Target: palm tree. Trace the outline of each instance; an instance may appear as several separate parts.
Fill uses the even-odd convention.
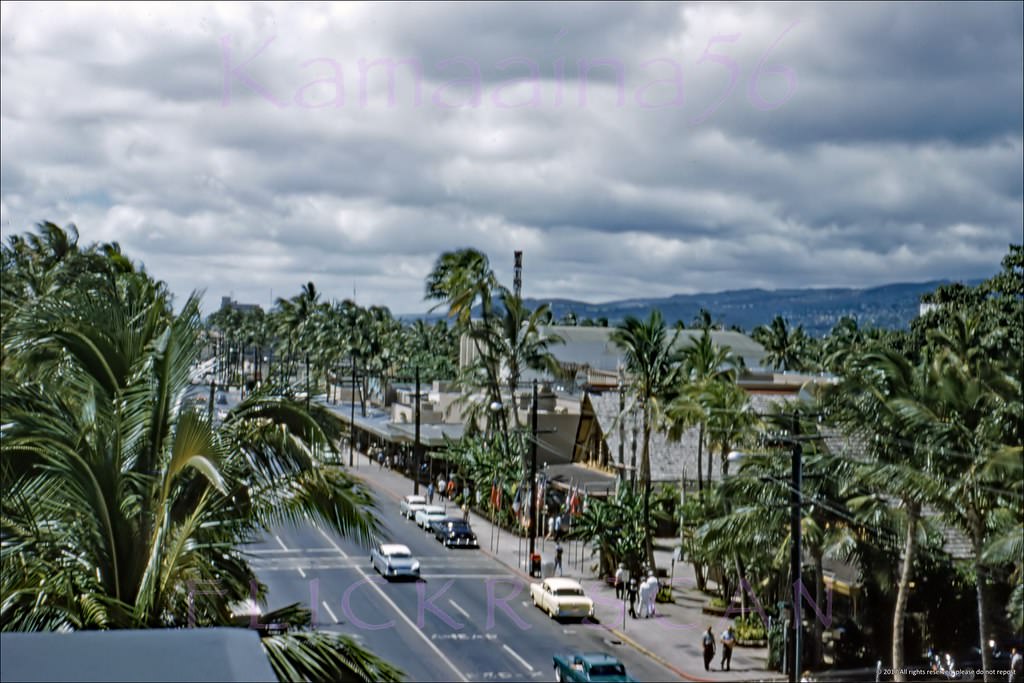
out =
[[[794,330],[790,329],[785,319],[777,315],[768,326],[762,325],[755,328],[752,335],[753,339],[764,346],[767,353],[765,359],[773,369],[790,370],[803,370],[806,362],[808,339],[801,325]]]
[[[640,475],[643,482],[644,520],[644,529],[650,529],[650,496],[651,492],[650,437],[652,425],[656,420],[659,424],[662,417],[662,403],[673,396],[675,390],[678,358],[674,348],[679,332],[675,332],[670,339],[660,311],[654,309],[646,322],[629,315],[613,332],[610,339],[624,351],[626,368],[630,376],[631,390],[636,396],[642,411],[643,446]],[[652,535],[648,532],[645,538],[645,550],[648,564],[655,566]]]
[[[517,406],[517,393],[522,373],[526,368],[554,370],[556,362],[547,347],[563,342],[562,338],[553,334],[541,336],[539,326],[549,307],[545,303],[532,312],[524,305],[521,298],[504,289],[501,295],[503,314],[495,319],[490,326],[483,325],[473,330],[472,335],[485,355],[484,366],[502,368],[510,400],[510,409],[516,429],[520,429],[522,425]]]
[[[489,328],[493,312],[493,297],[501,288],[485,254],[471,247],[441,254],[427,278],[426,287],[426,299],[439,302],[432,310],[442,305],[448,305],[448,316],[454,319],[458,330],[467,335],[473,327],[471,316],[474,305],[480,306],[483,328]],[[492,363],[493,358],[485,355],[478,338],[471,337],[486,377],[488,397],[487,403],[501,403],[500,368]],[[498,413],[502,431],[508,432],[506,410]]]
[[[0,619],[4,630],[181,627],[192,619],[199,625],[232,625],[230,605],[247,599],[254,576],[240,548],[277,524],[309,519],[366,543],[375,529],[369,494],[341,469],[321,464],[321,452],[337,438],[341,425],[327,411],[264,392],[252,394],[217,425],[189,401],[190,367],[200,352],[199,304],[194,294],[174,316],[165,286],[139,274],[126,274],[106,286],[63,288],[16,312],[4,334],[5,351],[19,361],[3,366],[2,398],[5,411],[0,451],[4,461],[0,561],[4,599]],[[264,639],[276,671],[284,678],[315,670],[328,678],[397,679],[399,672],[349,640],[326,634],[294,633]],[[219,594],[195,603],[191,618],[188,612],[188,585],[217,584]]]
[[[700,336],[682,348],[679,377],[682,383],[675,407],[670,407],[670,412],[683,416],[682,425],[688,425],[690,421],[687,416],[693,415],[693,408],[697,408],[701,414],[697,422],[699,426],[698,443],[698,488],[702,493],[704,486],[701,470],[707,422],[709,415],[708,407],[714,396],[710,388],[717,383],[734,383],[740,362],[728,346],[719,346],[713,342],[709,329],[705,328]],[[712,464],[712,455],[709,448],[707,462],[707,482],[710,487]]]

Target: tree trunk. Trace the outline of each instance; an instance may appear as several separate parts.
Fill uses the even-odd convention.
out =
[[[823,568],[823,557],[820,548],[815,548],[813,554],[815,577],[815,599],[817,607],[821,610],[825,609],[825,604]],[[814,640],[812,654],[812,666],[820,669],[823,659],[823,635],[824,625],[815,613],[814,624]]]
[[[644,488],[643,497],[643,509],[645,544],[645,551],[648,564],[652,571],[656,569],[652,533],[650,529],[650,510],[651,476],[649,441],[651,432],[650,425],[649,407],[646,401],[643,407],[643,450],[641,466],[641,473]]]
[[[707,485],[710,490],[712,480],[713,451],[713,450],[709,444],[707,448]],[[701,435],[703,436],[704,431],[705,431],[703,422],[702,424]]]
[[[906,681],[904,661],[904,624],[909,594],[913,562],[916,549],[916,532],[920,510],[918,505],[911,503],[907,506],[908,514],[905,549],[902,568],[899,581],[896,602],[893,615],[892,666],[895,681]]]
[[[974,516],[972,523],[973,529],[972,542],[977,583],[976,591],[979,622],[979,644],[982,654],[982,666],[984,673],[984,682],[992,680],[992,670],[991,651],[988,645],[988,635],[990,631],[988,613],[986,609],[987,595],[987,571],[980,559],[984,548],[984,529],[980,517]]]
[[[704,424],[702,421],[699,426],[698,445],[697,467],[698,481],[698,499],[702,498],[702,494],[704,486],[703,475],[703,453],[704,431]]]

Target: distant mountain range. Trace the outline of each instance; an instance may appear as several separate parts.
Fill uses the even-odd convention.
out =
[[[652,308],[659,308],[670,325],[680,320],[689,325],[702,308],[709,310],[715,322],[720,322],[727,327],[735,325],[749,332],[756,326],[769,323],[777,315],[784,316],[792,326],[802,325],[811,336],[821,336],[829,332],[839,319],[847,315],[856,319],[859,324],[893,329],[906,328],[919,312],[920,296],[950,282],[946,279],[920,283],[899,283],[864,289],[845,288],[764,290],[750,289],[655,298],[638,298],[600,303],[589,303],[567,299],[525,299],[530,309],[549,302],[556,321],[573,312],[579,320],[606,318],[612,326],[627,316],[646,317]],[[973,286],[983,280],[966,280],[965,284]],[[444,316],[428,316],[434,319]],[[412,318],[422,316],[402,316]]]
[[[921,283],[895,283],[867,289],[838,288],[816,289],[812,288],[772,290],[750,289],[655,298],[640,298],[594,304],[565,299],[528,299],[524,302],[531,308],[549,302],[556,320],[572,312],[580,319],[605,317],[612,326],[627,316],[646,317],[653,308],[659,308],[669,324],[682,320],[688,326],[703,307],[710,312],[714,321],[727,327],[735,325],[749,332],[758,325],[766,324],[779,314],[793,326],[803,325],[808,334],[816,336],[826,335],[843,316],[852,316],[860,324],[893,329],[906,328],[919,312],[920,296],[950,281],[940,280]],[[982,280],[972,280],[964,283],[973,286]]]

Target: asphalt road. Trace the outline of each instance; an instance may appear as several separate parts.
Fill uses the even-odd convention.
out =
[[[252,566],[269,591],[270,610],[297,601],[313,607],[317,628],[354,635],[374,652],[402,669],[409,681],[532,681],[553,679],[553,653],[576,651],[603,651],[618,655],[634,678],[645,681],[679,680],[670,672],[626,645],[613,643],[614,636],[597,624],[561,623],[552,620],[531,605],[527,582],[503,565],[473,549],[445,549],[429,535],[399,515],[397,503],[384,493],[379,502],[384,541],[407,544],[421,564],[420,582],[386,582],[371,568],[368,550],[311,524],[282,528],[261,543],[247,547],[253,556]]]

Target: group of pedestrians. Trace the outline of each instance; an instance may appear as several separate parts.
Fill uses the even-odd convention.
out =
[[[648,576],[644,581],[640,582],[634,577],[626,581],[626,571],[624,563],[620,563],[614,575],[614,585],[617,599],[626,599],[629,603],[629,613],[632,618],[653,618],[655,614],[655,603],[661,585],[653,572],[648,572]]]
[[[732,652],[736,642],[735,633],[733,628],[730,624],[726,629],[721,636],[722,653],[721,657],[720,668],[723,671],[730,671]],[[712,631],[712,627],[709,625],[702,638],[703,649],[704,667],[706,671],[710,671],[710,666],[716,652],[716,642]]]

